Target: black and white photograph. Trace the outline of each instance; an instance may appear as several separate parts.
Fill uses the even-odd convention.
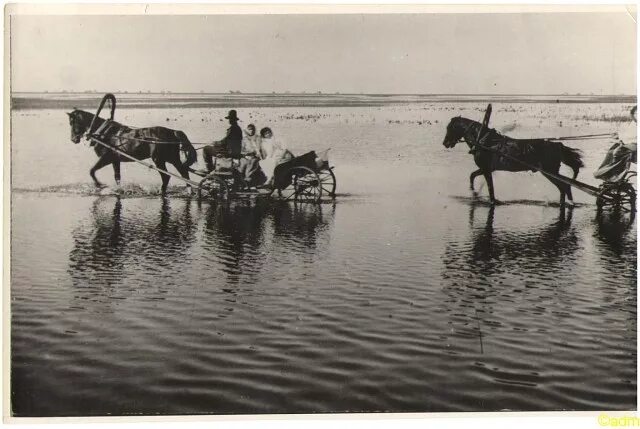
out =
[[[5,231],[5,396],[5,415],[12,422],[38,417],[253,416],[469,413],[594,412],[593,425],[618,426],[637,409],[637,231],[636,217],[637,13],[635,6],[319,6],[68,5],[14,4],[5,8]]]

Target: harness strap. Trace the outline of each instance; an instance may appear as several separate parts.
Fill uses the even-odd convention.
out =
[[[101,136],[109,128],[111,124],[111,120],[105,120],[98,128],[98,129],[92,134]]]

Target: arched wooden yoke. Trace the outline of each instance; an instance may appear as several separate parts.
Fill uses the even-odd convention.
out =
[[[95,115],[88,130],[88,135],[91,136],[95,131],[94,127],[97,119],[101,112],[108,99],[110,103],[111,112],[110,110],[110,120],[113,121],[116,107],[116,99],[114,95],[110,93],[106,93],[103,97]]]

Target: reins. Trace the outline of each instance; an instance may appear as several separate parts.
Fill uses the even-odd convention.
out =
[[[171,145],[182,144],[182,142],[174,142],[155,140],[142,139],[138,138],[122,136],[116,136],[118,135],[110,137],[114,138],[130,140],[134,140],[140,142],[152,144],[160,144]],[[193,142],[189,142],[193,145],[210,145],[214,143],[210,142],[212,143]],[[198,150],[203,148],[199,148],[195,150]]]
[[[542,138],[539,140],[552,141],[562,141],[585,140],[592,140],[599,139],[612,138],[616,136],[616,133],[603,133],[601,134],[582,135],[574,136],[553,137],[551,138]]]
[[[178,142],[166,141],[150,139],[145,139],[120,135],[113,135],[108,138],[113,138],[121,140],[131,140],[143,143],[151,144],[168,145],[180,145],[184,142]],[[100,137],[102,133],[101,132],[109,123],[113,123],[113,119],[104,120],[103,124],[98,127],[95,131],[92,131],[96,121],[97,116],[95,114],[88,129],[84,136],[87,140],[91,140],[92,137]],[[214,144],[211,142],[207,143],[203,142],[188,142],[192,145],[198,145],[203,147],[197,148],[194,150],[202,150],[204,146]],[[133,130],[136,128],[129,127],[125,127]]]
[[[601,133],[599,134],[578,135],[572,136],[550,137],[547,138],[523,139],[524,140],[559,141],[568,141],[591,140],[613,138],[617,136],[617,133]],[[477,142],[484,140],[490,133],[493,129],[489,129],[485,132],[486,125],[466,118],[461,118],[470,121],[469,125],[462,131],[461,139],[464,138],[465,142],[472,144],[467,138],[468,131],[477,124],[481,126],[476,139]],[[496,131],[496,134],[503,137],[507,137],[501,134]],[[513,140],[519,140],[518,138]]]

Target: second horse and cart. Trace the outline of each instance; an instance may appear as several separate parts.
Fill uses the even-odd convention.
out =
[[[630,168],[637,162],[637,153],[636,144],[615,143],[608,151],[605,159],[593,176],[603,181],[598,187],[576,180],[579,171],[584,165],[580,151],[563,144],[564,141],[613,138],[615,134],[610,133],[550,138],[516,139],[503,135],[488,127],[492,106],[488,104],[482,123],[462,117],[452,118],[448,125],[443,144],[446,148],[453,148],[460,141],[466,141],[478,169],[470,174],[470,189],[474,191],[474,179],[481,175],[485,177],[488,187],[491,205],[499,202],[495,199],[492,173],[498,170],[515,172],[520,171],[528,171],[539,172],[555,185],[560,192],[560,204],[563,208],[568,197],[569,204],[573,205],[571,187],[576,188],[595,197],[598,211],[607,208],[635,213],[636,209],[636,192],[632,182],[637,173]],[[573,177],[568,177],[559,173],[561,164],[565,164],[573,170]],[[635,121],[635,107],[631,113]]]

